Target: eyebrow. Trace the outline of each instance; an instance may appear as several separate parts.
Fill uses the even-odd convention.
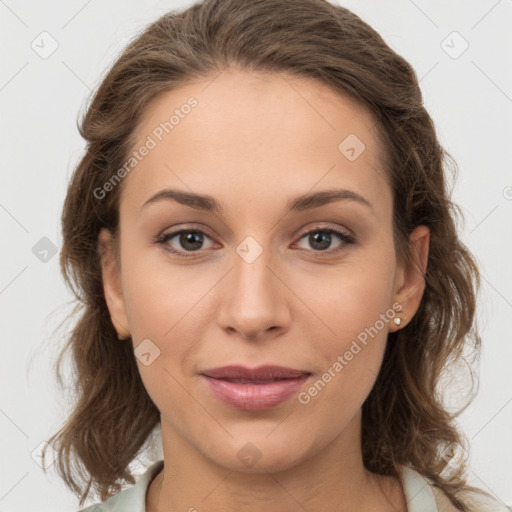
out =
[[[336,201],[344,200],[348,200],[356,202],[367,207],[373,211],[373,207],[369,201],[357,193],[353,191],[345,189],[331,189],[302,195],[287,202],[286,209],[288,211],[300,212],[320,207]],[[159,202],[163,200],[172,200],[189,207],[200,210],[221,214],[225,211],[219,202],[211,196],[188,192],[175,189],[163,189],[152,196],[142,205],[141,209],[151,204]]]

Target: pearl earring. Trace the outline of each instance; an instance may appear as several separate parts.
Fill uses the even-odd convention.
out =
[[[401,322],[401,318],[399,317],[395,317],[394,319],[394,323],[398,326],[400,326]]]

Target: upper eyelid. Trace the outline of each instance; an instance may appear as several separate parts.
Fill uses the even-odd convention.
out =
[[[301,233],[306,234],[311,231],[320,230],[327,230],[331,229],[336,231],[345,232],[347,235],[355,237],[355,233],[351,230],[345,227],[341,227],[332,223],[326,222],[324,225],[321,221],[319,224],[314,225],[310,227],[304,227],[299,230],[296,230],[294,237]],[[175,235],[183,231],[196,231],[201,232],[213,238],[213,237],[209,235],[209,229],[205,227],[201,226],[198,227],[194,226],[187,226],[186,224],[183,226],[179,226],[175,228],[165,228],[170,230],[167,234],[164,229],[157,237],[162,237],[171,234]]]

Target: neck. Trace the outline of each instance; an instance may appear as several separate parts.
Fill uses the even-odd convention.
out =
[[[377,512],[406,512],[407,508],[402,486],[399,480],[374,474],[364,468],[359,443],[354,443],[350,430],[359,432],[360,423],[356,422],[346,427],[343,432],[321,451],[288,469],[277,471],[245,472],[236,471],[220,466],[197,451],[171,429],[162,424],[162,438],[165,466],[151,484],[146,497],[146,512],[172,512],[180,510],[195,512],[219,511],[232,512],[243,510],[247,512],[281,512],[285,510],[321,510],[327,512],[352,512],[362,510],[371,510]],[[346,439],[351,439],[352,443],[347,444]]]

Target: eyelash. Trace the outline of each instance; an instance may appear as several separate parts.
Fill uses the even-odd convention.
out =
[[[314,250],[311,252],[318,253],[314,257],[321,257],[325,254],[331,256],[340,252],[346,249],[346,245],[355,243],[355,237],[346,234],[340,231],[330,228],[321,228],[317,227],[303,233],[299,240],[300,240],[313,233],[325,233],[337,235],[343,243],[333,250],[316,251]],[[199,229],[188,228],[188,229],[184,228],[173,232],[160,235],[155,238],[154,243],[161,245],[165,250],[179,257],[187,258],[196,256],[200,251],[189,251],[184,253],[171,248],[166,244],[169,240],[182,233],[195,233],[204,235],[209,238],[210,238],[205,232]]]

